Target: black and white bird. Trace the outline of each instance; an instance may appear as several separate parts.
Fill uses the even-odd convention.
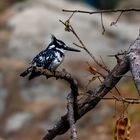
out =
[[[65,51],[70,51],[79,52],[81,51],[67,46],[64,42],[58,39],[53,35],[52,36],[51,42],[46,49],[42,51],[34,57],[31,63],[33,65],[26,69],[25,71],[20,74],[20,76],[24,77],[30,73],[31,73],[29,77],[29,81],[30,80],[40,75],[36,73],[34,73],[36,72],[32,70],[32,66],[34,66],[41,67],[44,69],[47,69],[53,72],[54,71],[56,70],[58,66],[62,63],[65,56]]]

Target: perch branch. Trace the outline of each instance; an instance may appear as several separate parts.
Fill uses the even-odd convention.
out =
[[[75,124],[75,120],[77,109],[77,104],[76,104],[78,92],[78,88],[77,81],[73,78],[72,78],[70,74],[64,70],[63,69],[60,73],[59,71],[51,72],[47,70],[41,69],[43,68],[38,68],[34,66],[33,65],[33,70],[39,74],[40,75],[45,75],[47,79],[48,78],[55,77],[57,79],[62,79],[66,81],[70,84],[71,91],[68,95],[67,98],[68,103],[67,104],[68,113],[67,118],[70,126],[71,132],[71,136],[72,140],[77,140],[77,132]],[[52,140],[50,139],[54,138],[50,135],[51,136],[47,137],[48,140]],[[52,132],[50,129],[48,132]],[[44,139],[46,139],[45,136]]]
[[[54,77],[66,80],[70,85],[71,89],[71,92],[68,94],[67,99],[68,103],[67,101],[68,117],[68,121],[70,126],[71,134],[71,139],[73,140],[77,140],[77,132],[75,124],[75,119],[77,110],[77,106],[76,102],[77,100],[78,90],[77,81],[71,77],[71,75],[64,70],[62,72],[58,72],[58,71],[54,73],[54,75],[49,74],[48,71],[46,74],[46,71],[43,71],[43,75],[44,75],[48,78],[53,76]]]
[[[104,97],[119,81],[125,73],[129,71],[129,63],[127,58],[125,57],[124,57],[121,62],[121,63],[116,65],[114,68],[106,78],[101,85],[97,87],[94,91],[89,91],[90,94],[89,95],[83,102],[84,103],[77,103],[77,107],[78,107],[76,116],[75,117],[75,121],[77,121],[79,119],[89,111],[95,107],[98,104],[102,97]],[[61,118],[54,127],[50,130],[48,132],[43,139],[44,140],[51,140],[57,136],[58,135],[64,134],[70,127],[68,119],[68,114],[65,115],[61,117]],[[122,75],[118,77],[117,77],[113,75]]]

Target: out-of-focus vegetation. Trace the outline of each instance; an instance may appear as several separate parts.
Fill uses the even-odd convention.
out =
[[[106,9],[113,9],[117,7],[120,1],[121,0],[85,0],[85,2],[92,6],[96,7],[96,8],[104,10],[103,9],[105,10]]]
[[[0,12],[1,12],[8,8],[8,7],[13,5],[14,3],[26,1],[24,0],[1,0],[0,3]]]

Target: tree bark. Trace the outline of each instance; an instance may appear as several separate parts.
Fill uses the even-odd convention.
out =
[[[127,56],[128,56],[130,66],[130,70],[132,74],[136,87],[140,97],[140,33],[137,39],[136,39],[134,43],[130,45]]]

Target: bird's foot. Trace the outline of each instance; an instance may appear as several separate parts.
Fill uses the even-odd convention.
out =
[[[63,72],[64,76],[70,78],[71,76],[70,72],[69,74],[65,69],[62,69],[62,74]]]

